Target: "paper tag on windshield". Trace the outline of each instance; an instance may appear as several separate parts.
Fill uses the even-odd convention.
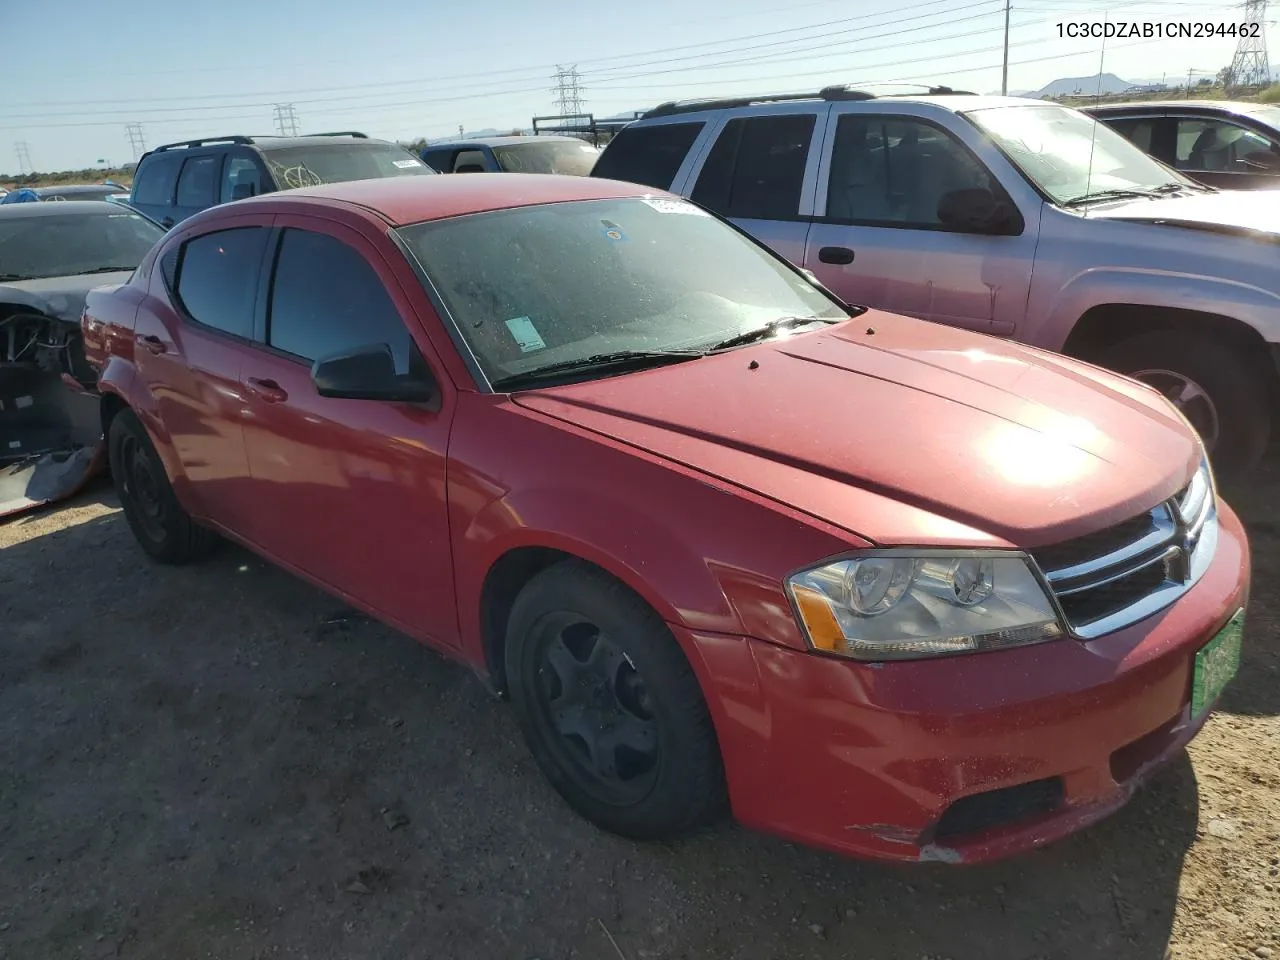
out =
[[[404,159],[393,161],[393,165],[397,168],[404,169],[422,165],[420,161],[412,159]]]
[[[642,201],[661,213],[681,214],[707,217],[707,213],[694,205],[680,200],[658,197],[642,197]]]
[[[546,345],[530,318],[525,316],[505,320],[506,326],[522,352],[530,352],[543,349]]]

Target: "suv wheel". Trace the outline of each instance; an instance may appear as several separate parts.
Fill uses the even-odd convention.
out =
[[[643,601],[597,568],[568,560],[543,571],[526,585],[513,606],[507,632],[505,662],[511,698],[527,743],[543,773],[573,809],[602,828],[634,839],[663,839],[682,834],[713,819],[724,806],[725,786],[717,741],[702,691],[683,653],[665,625]]]
[[[179,564],[199,559],[208,554],[217,543],[216,535],[195,523],[179,503],[168,480],[164,467],[145,430],[133,412],[127,409],[119,412],[111,421],[108,433],[108,452],[111,476],[126,519],[138,542],[153,559],[162,563]]]
[[[1256,465],[1265,451],[1270,434],[1271,406],[1269,385],[1255,361],[1235,349],[1203,335],[1170,331],[1148,333],[1119,343],[1105,352],[1100,359],[1102,365],[1151,385],[1172,401],[1200,434],[1217,472],[1224,479],[1240,475]]]

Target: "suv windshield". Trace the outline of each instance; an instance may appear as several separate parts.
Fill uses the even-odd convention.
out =
[[[843,319],[850,315],[782,261],[694,205],[670,198],[626,198],[569,202],[482,213],[412,225],[398,231],[427,274],[487,377],[493,382],[546,367],[622,352],[704,350],[740,334],[792,317]]]
[[[164,236],[163,229],[135,213],[122,211],[110,213],[77,214],[0,218],[0,282],[84,274],[112,269],[132,271],[158,239]]]
[[[526,143],[497,146],[493,147],[493,152],[503,171],[516,172],[586,176],[590,174],[600,151],[593,146],[584,142],[555,141],[543,142],[530,141]]]
[[[1118,132],[1080,112],[1052,105],[990,107],[967,112],[963,115],[990,136],[1031,181],[1060,205],[1114,192],[1142,194],[1177,187],[1196,188],[1194,183],[1147,155]]]
[[[428,175],[436,173],[421,160],[395,144],[357,140],[349,143],[322,143],[274,147],[263,143],[262,153],[280,188],[285,189],[348,181],[411,175]]]

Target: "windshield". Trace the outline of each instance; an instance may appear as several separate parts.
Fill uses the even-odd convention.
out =
[[[413,175],[430,175],[436,173],[421,160],[395,144],[357,141],[349,143],[320,143],[276,148],[264,147],[263,154],[280,188],[285,189],[356,180]]]
[[[156,241],[165,235],[163,229],[135,213],[122,211],[102,214],[11,217],[0,218],[0,281],[77,275],[112,268],[131,271],[137,266]]]
[[[492,381],[559,363],[623,351],[698,350],[782,318],[797,316],[842,319],[850,315],[783,262],[691,203],[665,198],[627,198],[570,202],[483,213],[408,226],[398,231],[427,273],[487,377]]]
[[[1193,187],[1193,182],[1154,160],[1113,129],[1080,112],[1053,105],[992,107],[968,112],[964,115],[991,137],[1030,180],[1057,203],[1070,203],[1100,192],[1118,190],[1146,192],[1170,185]]]
[[[584,142],[555,141],[542,143],[532,142],[493,147],[493,152],[503,171],[515,172],[588,176],[591,171],[600,152],[597,148]]]

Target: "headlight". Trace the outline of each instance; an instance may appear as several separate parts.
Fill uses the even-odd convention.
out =
[[[879,551],[836,561],[795,574],[787,580],[787,588],[810,643],[816,649],[868,661],[930,657],[1026,645],[1064,636],[1055,607],[1023,555],[980,551],[954,552],[908,549]]]

